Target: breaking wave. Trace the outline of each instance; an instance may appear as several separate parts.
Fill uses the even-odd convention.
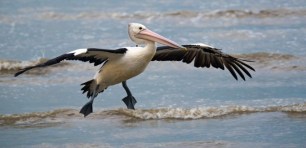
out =
[[[11,74],[15,73],[19,70],[29,66],[32,66],[46,62],[49,59],[44,58],[40,58],[36,60],[26,61],[8,60],[1,60],[0,58],[0,74]],[[43,69],[35,69],[30,71],[30,74],[34,74],[38,75],[41,74],[45,74],[47,72],[46,69],[42,70]],[[50,67],[59,67],[68,65],[68,63],[66,62],[62,62],[60,64],[56,64],[56,65]]]
[[[138,110],[120,109],[97,111],[85,118],[89,120],[92,119],[103,119],[113,117],[117,117],[124,120],[146,120],[165,119],[188,120],[199,119],[212,118],[216,118],[228,115],[232,115],[252,113],[259,112],[276,112],[295,113],[299,113],[306,114],[306,103],[303,104],[298,104],[283,106],[258,107],[242,106],[232,106],[210,107],[200,107],[187,109],[183,108],[172,108],[150,109],[136,109]],[[37,112],[21,114],[0,115],[0,126],[39,126],[50,126],[59,124],[67,122],[70,120],[84,119],[77,109],[58,109],[53,111],[43,112]]]
[[[276,111],[285,112],[306,112],[306,104],[299,104],[295,105],[287,106],[283,106],[259,107],[237,106],[214,107],[203,107],[187,109],[179,108],[166,108],[160,109],[138,110],[133,111],[129,110],[117,110],[121,112],[120,113],[130,117],[147,120],[145,119],[193,119],[210,118],[219,117],[232,114],[240,114],[258,112],[278,112]]]
[[[207,12],[183,11],[167,12],[162,13],[152,12],[147,12],[125,13],[117,13],[112,12],[108,13],[94,12],[83,12],[76,14],[69,14],[53,12],[45,12],[38,15],[37,18],[44,19],[58,19],[62,20],[71,19],[107,19],[111,18],[116,19],[129,19],[134,18],[138,19],[155,18],[173,17],[190,18],[208,18],[231,17],[235,18],[256,17],[263,18],[270,17],[274,17],[297,16],[306,16],[306,10],[302,9],[293,10],[289,9],[275,9],[273,10],[261,10],[257,11],[247,10],[219,10],[215,11]]]

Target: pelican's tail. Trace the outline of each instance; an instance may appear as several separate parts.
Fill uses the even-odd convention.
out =
[[[98,84],[97,83],[95,79],[91,79],[93,80],[90,80],[81,84],[82,85],[84,85],[81,90],[83,91],[83,94],[87,92],[87,96],[88,98],[92,97],[96,97],[99,93],[104,91],[104,89],[106,89],[103,85],[102,87]]]
[[[87,92],[87,96],[88,98],[92,96],[93,94],[92,93],[94,92],[90,91],[93,89],[90,89],[92,84],[94,81],[94,79],[90,80],[81,84],[81,85],[85,85],[84,86],[81,90],[83,91],[83,94]]]

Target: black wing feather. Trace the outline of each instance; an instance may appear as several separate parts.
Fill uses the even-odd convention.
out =
[[[235,64],[234,62],[228,62],[231,67],[234,68],[235,71],[239,74],[241,78],[245,81],[245,78],[243,74],[240,70]]]
[[[16,77],[21,74],[25,72],[34,68],[41,67],[43,67],[56,64],[64,60],[65,59],[73,59],[74,53],[67,53],[69,54],[64,54],[57,57],[49,60],[44,63],[33,66],[25,67],[27,68],[22,69],[16,73],[15,74],[14,76]]]
[[[85,62],[94,63],[94,67],[95,66],[99,65],[106,61],[109,57],[109,56],[117,54],[122,54],[126,53],[127,49],[126,48],[122,48],[115,50],[102,49],[92,48],[88,48],[85,53],[83,53],[75,55],[75,52],[71,52],[64,54],[49,60],[44,63],[39,64],[34,66],[30,66],[20,70],[14,75],[16,77],[21,74],[25,72],[34,68],[43,67],[49,66],[52,65],[59,63],[64,60],[77,60]],[[100,54],[102,55],[97,55]]]
[[[226,59],[224,59],[224,64],[225,66],[230,72],[235,79],[238,80],[238,78],[235,72],[231,66],[230,65],[228,60]]]
[[[211,63],[211,60],[209,59],[211,59],[209,54],[204,54],[205,56],[205,63],[204,67],[205,67],[209,68]]]
[[[236,61],[235,63],[238,67],[244,71],[244,73],[245,73],[251,78],[252,78],[251,74],[244,68],[246,67],[243,67],[240,63]]]
[[[153,61],[181,61],[188,64],[194,61],[194,66],[197,67],[205,67],[209,68],[210,66],[224,70],[225,68],[229,70],[229,71],[236,80],[238,79],[237,74],[244,80],[245,80],[245,78],[244,74],[245,74],[251,78],[252,77],[248,69],[254,71],[255,71],[255,69],[249,65],[244,62],[250,62],[252,61],[239,59],[224,53],[219,49],[208,46],[202,45],[182,45],[182,46],[187,48],[187,50],[177,49],[172,47],[166,46],[164,46],[158,47],[155,55],[152,60]]]
[[[196,52],[188,51],[186,56],[183,58],[183,62],[186,62],[188,64],[192,62],[196,55]]]
[[[200,53],[202,52],[197,52],[196,59],[194,62],[194,66],[197,67],[201,67],[202,63],[204,60],[204,55]]]

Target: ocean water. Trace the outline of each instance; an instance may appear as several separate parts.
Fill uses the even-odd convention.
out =
[[[56,0],[45,1],[30,0],[26,1],[0,1],[0,147],[305,147],[306,141],[306,3],[302,0],[290,1],[276,0],[268,1],[264,0],[252,1],[235,0],[230,2],[222,0],[210,1],[171,1],[155,2],[146,0],[129,2],[113,1],[83,1],[77,0],[72,2]],[[121,85],[112,86],[98,96],[94,104],[94,113],[85,118],[78,111],[88,100],[80,91],[80,84],[92,78],[99,67],[95,67],[91,64],[73,61],[66,61],[51,67],[33,70],[16,78],[12,75],[19,69],[33,65],[75,49],[89,47],[116,49],[115,48],[135,45],[128,39],[127,24],[131,22],[138,22],[144,24],[149,28],[181,44],[187,44],[200,42],[211,45],[237,57],[254,61],[250,63],[256,70],[249,79],[236,81],[229,72],[218,69],[197,68],[180,62],[152,62],[144,73],[128,81],[128,85],[138,102],[135,110],[128,110],[121,100],[126,94]]]

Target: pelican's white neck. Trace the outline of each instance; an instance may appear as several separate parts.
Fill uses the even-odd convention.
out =
[[[152,41],[147,41],[146,45],[145,43],[145,48],[153,49],[156,50],[156,43]]]

